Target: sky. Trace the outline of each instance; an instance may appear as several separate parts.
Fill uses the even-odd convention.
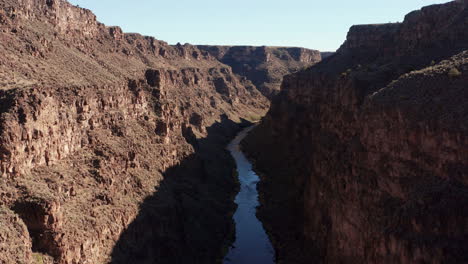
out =
[[[450,2],[437,0],[302,0],[146,0],[68,0],[73,4],[92,10],[97,16],[99,21],[109,26],[119,26],[126,32],[134,32],[155,37],[173,44],[182,43],[219,45],[294,46],[316,49],[323,51],[335,51],[344,41],[350,26],[358,24],[401,22],[406,14],[427,5]]]

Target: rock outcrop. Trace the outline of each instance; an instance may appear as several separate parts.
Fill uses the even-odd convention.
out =
[[[246,46],[203,46],[199,45],[198,48],[207,52],[222,62],[232,67],[234,73],[238,74],[245,77],[254,83],[264,96],[271,98],[279,92],[283,76],[301,70],[314,64],[321,60],[321,54],[319,51],[310,49],[289,47],[272,47],[264,46],[260,47]]]
[[[335,55],[306,70],[285,77],[280,94],[273,100],[271,109],[258,128],[254,130],[244,143],[244,148],[256,162],[257,169],[263,173],[260,189],[262,204],[259,215],[265,223],[277,250],[279,263],[309,263],[313,260],[328,263],[467,263],[468,190],[468,5],[466,0],[430,6],[409,14],[402,23],[394,24],[352,26],[346,41]]]
[[[138,254],[150,262],[177,263],[182,252],[197,263],[213,263],[222,256],[222,246],[229,242],[229,234],[232,230],[233,196],[236,190],[236,183],[232,173],[234,165],[223,149],[226,142],[239,128],[241,119],[256,119],[265,113],[268,102],[251,82],[234,74],[229,66],[221,63],[207,52],[190,45],[172,46],[151,37],[123,33],[119,27],[108,27],[98,22],[90,11],[76,7],[63,0],[13,0],[0,2],[0,243],[2,263],[30,263],[34,261],[61,263],[103,263],[107,261],[131,263],[134,245],[147,251]],[[142,245],[149,240],[137,239],[138,230],[131,228],[149,212],[152,220],[139,227],[151,229],[154,222],[161,225],[152,231],[151,244]],[[210,242],[201,243],[202,238]]]

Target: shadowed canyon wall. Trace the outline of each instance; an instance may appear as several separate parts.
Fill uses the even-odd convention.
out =
[[[256,169],[263,173],[260,188],[262,204],[258,214],[266,225],[278,254],[278,263],[308,263],[315,261],[330,263],[467,263],[468,192],[468,2],[465,0],[430,6],[408,14],[403,23],[353,26],[348,33],[347,40],[336,53],[310,68],[285,77],[280,94],[273,99],[271,109],[261,123],[243,143],[244,148],[256,162]]]

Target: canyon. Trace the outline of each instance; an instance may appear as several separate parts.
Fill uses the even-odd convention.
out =
[[[336,53],[312,67],[285,77],[279,95],[273,98],[270,110],[259,126],[251,132],[243,143],[244,150],[255,162],[255,166],[262,179],[259,186],[261,205],[258,214],[270,235],[277,254],[277,263],[467,263],[468,195],[468,0],[424,7],[407,15],[402,23],[391,24],[359,25],[351,27],[344,43]]]
[[[124,33],[120,27],[102,25],[91,11],[75,6],[64,0],[2,0],[0,4],[0,263],[84,264],[107,263],[223,263],[236,245],[236,208],[235,197],[244,187],[255,188],[258,174],[259,206],[255,215],[256,199],[247,201],[249,214],[261,234],[259,240],[268,245],[266,258],[270,263],[273,254],[262,227],[271,241],[277,263],[468,263],[468,111],[468,0],[461,0],[426,7],[408,14],[402,23],[352,26],[343,45],[335,52],[324,52],[299,47],[176,45],[135,33]],[[238,179],[239,173],[253,173],[242,152],[252,161],[256,175],[245,183]],[[226,148],[237,133],[257,122],[252,130],[246,130],[229,145],[232,157]]]
[[[257,209],[259,205],[257,185],[259,181],[259,177],[253,170],[252,164],[241,150],[239,145],[242,141],[255,126],[250,126],[240,132],[232,142],[228,145],[228,149],[235,160],[239,182],[240,182],[240,190],[235,199],[236,204],[238,205],[235,213],[233,217],[235,222],[235,240],[224,260],[224,264],[235,263],[255,263],[270,264],[274,263],[275,255],[274,250],[262,224],[256,215]]]
[[[261,47],[243,46],[207,46],[199,45],[198,48],[205,51],[222,62],[232,67],[234,73],[247,77],[259,90],[263,95],[270,99],[278,93],[284,76],[310,66],[320,61],[322,57],[322,53],[316,50],[312,50],[303,48],[287,47],[269,47],[265,46]],[[331,53],[323,53],[327,56]]]
[[[207,51],[189,44],[170,45],[154,38],[132,33],[125,33],[118,27],[110,27],[100,23],[92,11],[74,6],[64,0],[4,0],[0,5],[0,263],[220,263],[234,235],[233,213],[236,207],[233,201],[239,187],[235,174],[235,163],[224,148],[239,130],[264,115],[270,102],[257,89],[250,77],[238,74]],[[284,60],[296,60],[293,67],[306,67],[320,59],[320,53],[314,52],[314,59],[306,58],[301,61],[303,49],[298,49],[298,57],[288,56]],[[257,62],[268,59],[260,56]],[[248,49],[270,49],[252,47]]]

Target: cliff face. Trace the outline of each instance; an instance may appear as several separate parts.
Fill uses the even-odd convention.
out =
[[[245,77],[254,83],[265,97],[272,98],[279,91],[283,76],[300,70],[321,61],[321,54],[319,51],[302,48],[273,47],[231,46],[196,46],[207,52],[222,62],[232,67],[234,73],[238,74]]]
[[[232,171],[234,165],[223,149],[225,143],[239,127],[240,118],[253,119],[262,115],[268,104],[252,83],[234,74],[229,66],[222,64],[206,52],[189,45],[172,46],[150,37],[124,33],[117,27],[108,27],[99,23],[90,11],[75,7],[63,0],[25,0],[21,1],[1,1],[0,6],[0,188],[0,249],[0,262],[7,263],[39,261],[61,263],[101,263],[111,260],[116,263],[124,259],[131,264],[135,245],[144,250],[138,256],[148,257],[147,261],[178,263],[181,252],[201,263],[214,262],[222,256],[221,247],[228,241],[232,226],[233,197],[236,187]],[[141,219],[148,219],[145,214],[153,214],[141,229],[160,222],[151,239],[152,244],[143,245],[149,241],[136,239],[139,231],[132,227]],[[201,243],[196,239],[207,239],[209,243]]]
[[[317,259],[327,263],[463,263],[468,261],[466,244],[468,220],[468,212],[465,205],[468,201],[468,104],[468,94],[466,88],[468,81],[468,16],[467,1],[459,1],[424,8],[410,14],[399,24],[353,26],[350,31],[347,40],[335,55],[304,71],[285,77],[280,94],[273,100],[271,109],[260,125],[244,143],[245,150],[256,160],[257,169],[263,172],[263,180],[261,184],[262,204],[259,214],[265,222],[277,249],[279,260],[288,263],[306,263]]]

